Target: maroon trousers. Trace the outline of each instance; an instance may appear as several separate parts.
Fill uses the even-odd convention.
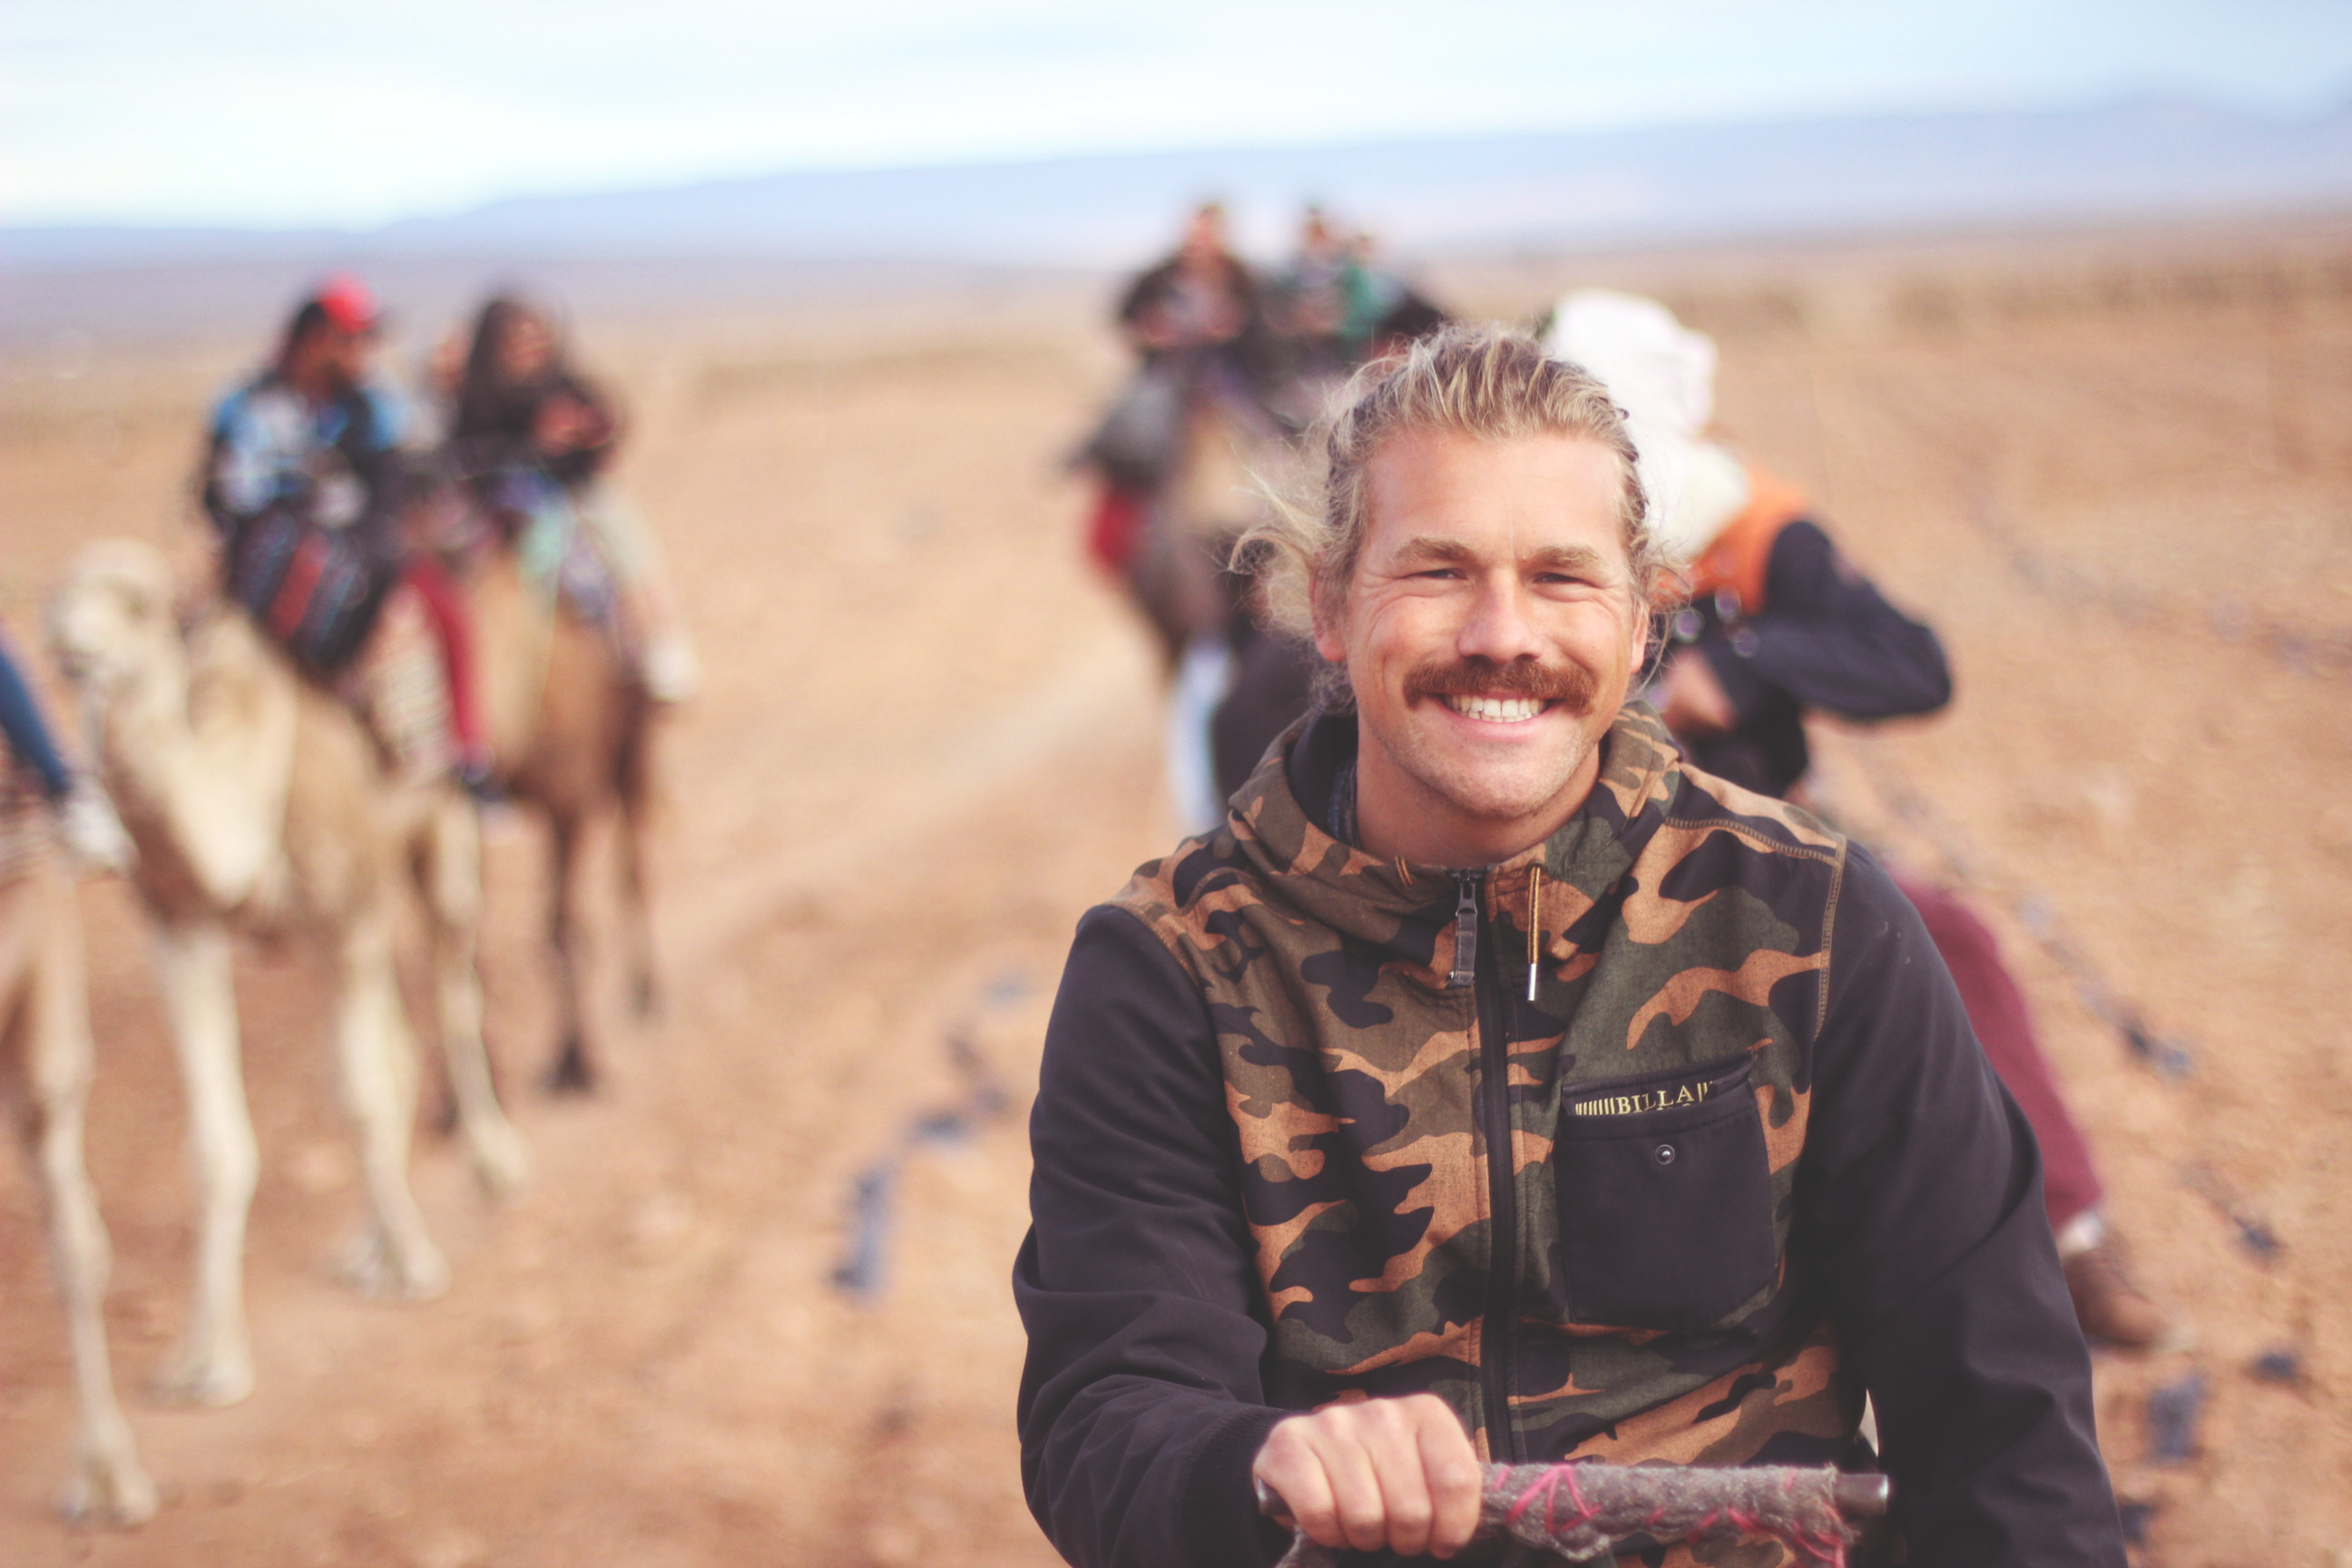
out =
[[[1894,879],[1917,910],[1955,981],[1972,1027],[1991,1065],[2032,1126],[2042,1156],[2045,1205],[2053,1232],[2098,1205],[2102,1192],[2087,1143],[2072,1118],[2039,1041],[2025,998],[2002,963],[1994,934],[1956,896],[1899,874]]]
[[[468,616],[459,588],[438,562],[421,552],[407,560],[404,579],[415,591],[436,631],[442,653],[450,707],[451,729],[464,761],[474,762],[481,756],[482,741],[476,700],[474,659]]]

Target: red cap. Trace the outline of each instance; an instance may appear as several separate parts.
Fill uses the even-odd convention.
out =
[[[326,279],[313,297],[330,322],[343,332],[360,336],[373,331],[378,324],[379,313],[376,300],[364,282],[352,274],[338,273]]]

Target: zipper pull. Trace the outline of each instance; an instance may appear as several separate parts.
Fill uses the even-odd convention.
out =
[[[1448,978],[1449,988],[1466,988],[1475,984],[1478,916],[1477,888],[1483,873],[1476,871],[1454,872],[1458,890],[1454,964]]]

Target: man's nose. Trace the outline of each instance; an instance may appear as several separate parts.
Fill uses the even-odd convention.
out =
[[[1499,665],[1542,654],[1542,644],[1530,611],[1526,587],[1514,574],[1498,574],[1484,579],[1457,638],[1457,651],[1464,657],[1480,657]]]

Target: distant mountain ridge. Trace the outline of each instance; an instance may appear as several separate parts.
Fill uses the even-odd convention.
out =
[[[811,261],[885,260],[1095,268],[1129,264],[1166,246],[1182,206],[1205,194],[1223,196],[1269,241],[1304,199],[1320,199],[1402,254],[1499,249],[1556,250],[1622,244],[1901,230],[1957,225],[2269,215],[2352,208],[2352,104],[2311,120],[2279,121],[2191,102],[2150,100],[2074,111],[1926,114],[1304,148],[1212,151],[887,170],[801,173],[651,190],[499,201],[455,216],[403,220],[369,232],[84,227],[0,227],[0,272],[19,274],[234,262],[350,263],[446,258],[515,259],[743,257]]]

